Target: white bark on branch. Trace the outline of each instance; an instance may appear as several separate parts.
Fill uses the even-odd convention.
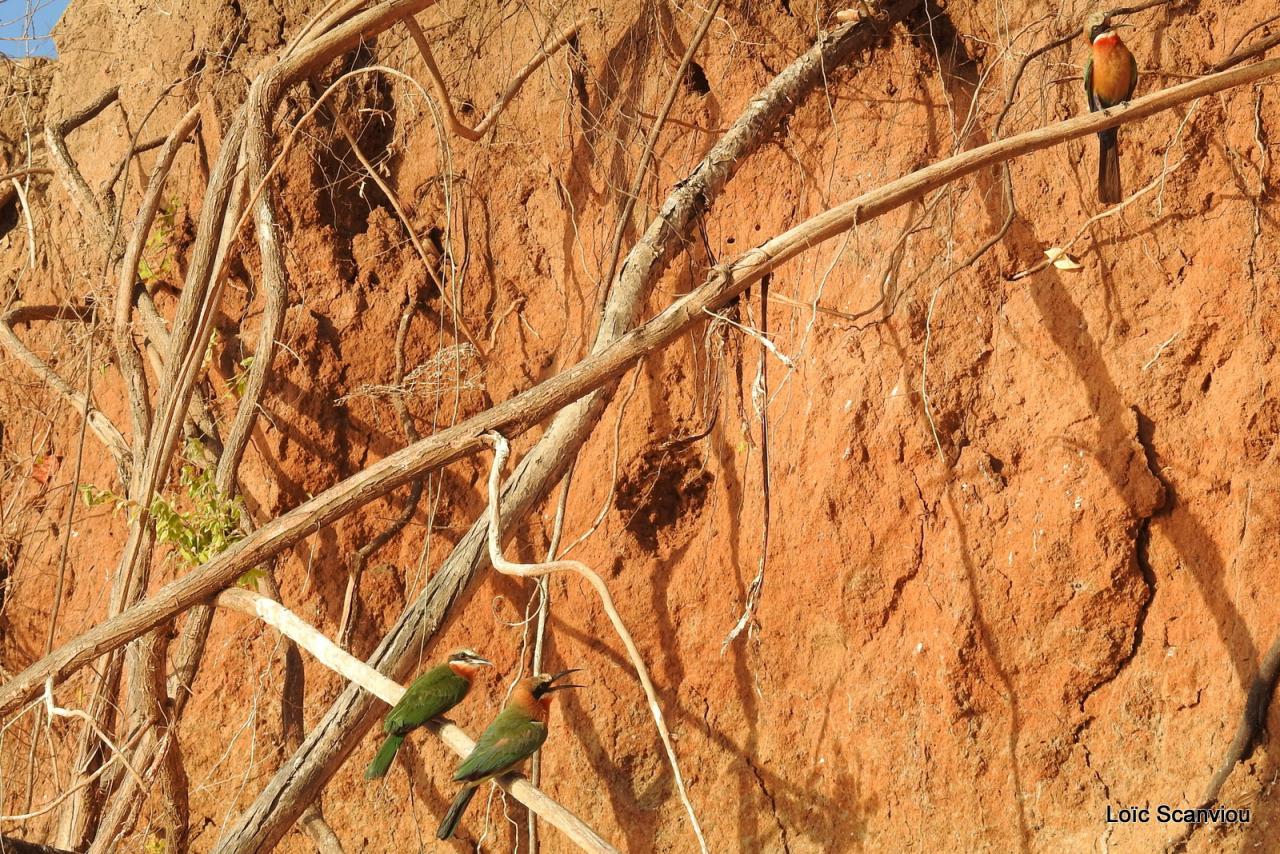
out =
[[[686,787],[676,755],[674,745],[646,665],[625,623],[620,616],[607,585],[598,574],[578,560],[552,560],[537,564],[520,564],[506,559],[501,550],[501,472],[510,453],[510,445],[500,433],[493,432],[486,435],[493,445],[495,453],[488,481],[488,555],[493,568],[502,574],[525,578],[542,578],[555,572],[571,572],[580,576],[593,588],[624,646],[640,681],[665,750],[680,798],[684,806],[702,854],[707,854],[707,844]]]

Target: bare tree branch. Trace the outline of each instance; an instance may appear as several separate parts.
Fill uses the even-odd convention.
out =
[[[421,54],[426,65],[436,97],[444,114],[446,125],[451,133],[472,142],[478,142],[490,128],[527,79],[551,56],[576,37],[580,29],[587,23],[587,19],[575,22],[555,39],[543,46],[514,77],[490,109],[474,129],[465,125],[458,120],[442,76],[432,54],[429,43],[421,28],[413,17],[406,17],[405,24]]]
[[[112,86],[86,107],[60,120],[50,121],[45,128],[46,145],[49,151],[50,162],[55,174],[68,190],[80,214],[89,224],[94,235],[105,235],[110,231],[107,218],[100,204],[75,164],[67,147],[66,136],[95,117],[119,98],[119,86]]]
[[[169,135],[148,183],[143,201],[135,218],[135,226],[121,262],[115,307],[113,333],[118,365],[126,384],[132,422],[133,452],[136,459],[143,459],[150,428],[150,408],[145,371],[130,331],[130,325],[139,264],[157,212],[161,204],[164,185],[179,149],[198,122],[200,115],[198,106],[188,111]],[[134,472],[136,480],[142,474],[140,465]],[[131,488],[139,487],[136,481]]]
[[[526,578],[543,578],[555,572],[571,572],[586,580],[599,597],[602,607],[623,643],[646,697],[672,772],[680,799],[684,805],[701,852],[707,854],[707,845],[685,785],[669,730],[647,667],[625,623],[618,612],[608,587],[595,571],[577,560],[552,560],[537,564],[519,564],[506,559],[501,550],[501,472],[510,453],[510,445],[500,433],[492,432],[485,435],[493,445],[495,451],[488,482],[488,553],[491,564],[498,573]]]
[[[128,443],[113,422],[80,392],[74,389],[55,371],[26,346],[13,328],[17,324],[38,321],[63,321],[90,322],[95,310],[94,306],[72,307],[44,306],[19,306],[0,316],[0,340],[18,360],[24,364],[39,378],[87,415],[89,427],[112,455],[121,471],[127,471],[130,454]]]
[[[484,447],[483,433],[494,430],[513,436],[617,378],[637,359],[668,344],[705,318],[704,309],[720,307],[781,264],[858,224],[865,223],[957,179],[1002,162],[1151,115],[1193,99],[1280,74],[1280,58],[1212,75],[1150,94],[1127,105],[1091,113],[965,151],[824,211],[714,270],[707,281],[644,324],[565,371],[469,419],[395,453],[280,516],[211,561],[168,584],[126,612],[104,622],[25,669],[0,689],[0,714],[10,713],[37,693],[46,678],[60,680],[95,657],[130,640],[231,584],[239,575],[312,532],[405,483]]]
[[[834,69],[882,36],[882,29],[866,22],[830,31],[749,101],[742,115],[685,180],[676,186],[639,242],[632,249],[610,296],[595,349],[607,348],[635,324],[639,311],[671,258],[687,244],[691,227],[706,212],[747,156],[766,141],[784,117],[792,113],[807,94],[828,81]],[[340,695],[300,749],[263,790],[219,849],[220,854],[249,854],[277,840],[336,770],[375,720],[374,709],[364,693],[349,688]],[[480,517],[433,576],[424,591],[401,616],[370,661],[388,674],[403,674],[440,623],[451,601],[486,559],[487,519]],[[598,391],[558,415],[533,450],[524,457],[505,490],[502,514],[517,521],[558,481],[595,427],[611,393]],[[892,22],[919,5],[919,0],[899,0],[885,8],[886,18]]]

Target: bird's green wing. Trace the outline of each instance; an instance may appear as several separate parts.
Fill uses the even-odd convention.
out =
[[[505,772],[533,754],[547,738],[547,729],[545,724],[522,715],[508,715],[505,711],[485,730],[475,748],[453,775],[454,781],[476,783]]]
[[[389,712],[384,722],[384,732],[402,735],[447,711],[464,699],[470,687],[469,682],[456,674],[446,664],[431,669],[412,683],[396,706]]]
[[[1100,109],[1101,105],[1095,95],[1093,89],[1093,59],[1091,55],[1086,62],[1084,70],[1084,87],[1086,94],[1089,107],[1091,111],[1096,111]]]
[[[1124,100],[1127,101],[1131,100],[1137,85],[1139,73],[1136,57],[1130,54],[1130,62],[1131,66],[1130,83],[1126,96]]]

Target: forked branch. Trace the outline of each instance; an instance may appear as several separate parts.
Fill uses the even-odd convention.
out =
[[[436,97],[440,104],[450,133],[472,142],[478,142],[490,128],[527,79],[550,57],[574,38],[589,19],[577,21],[561,33],[557,38],[543,46],[513,78],[494,104],[475,128],[468,127],[457,118],[447,88],[424,33],[414,18],[410,16],[405,19],[405,24],[421,54],[428,71]]]

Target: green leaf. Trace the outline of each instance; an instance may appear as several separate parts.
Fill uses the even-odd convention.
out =
[[[231,387],[235,397],[239,398],[243,397],[254,361],[255,356],[249,356],[238,362],[241,370],[236,373],[232,379]]]
[[[267,573],[265,569],[260,567],[255,567],[242,574],[237,581],[238,586],[250,589],[256,588],[257,582],[265,577]]]
[[[91,484],[85,483],[80,485],[80,494],[85,503],[89,507],[93,507],[112,502],[120,503],[122,499],[107,490],[103,490]]]

